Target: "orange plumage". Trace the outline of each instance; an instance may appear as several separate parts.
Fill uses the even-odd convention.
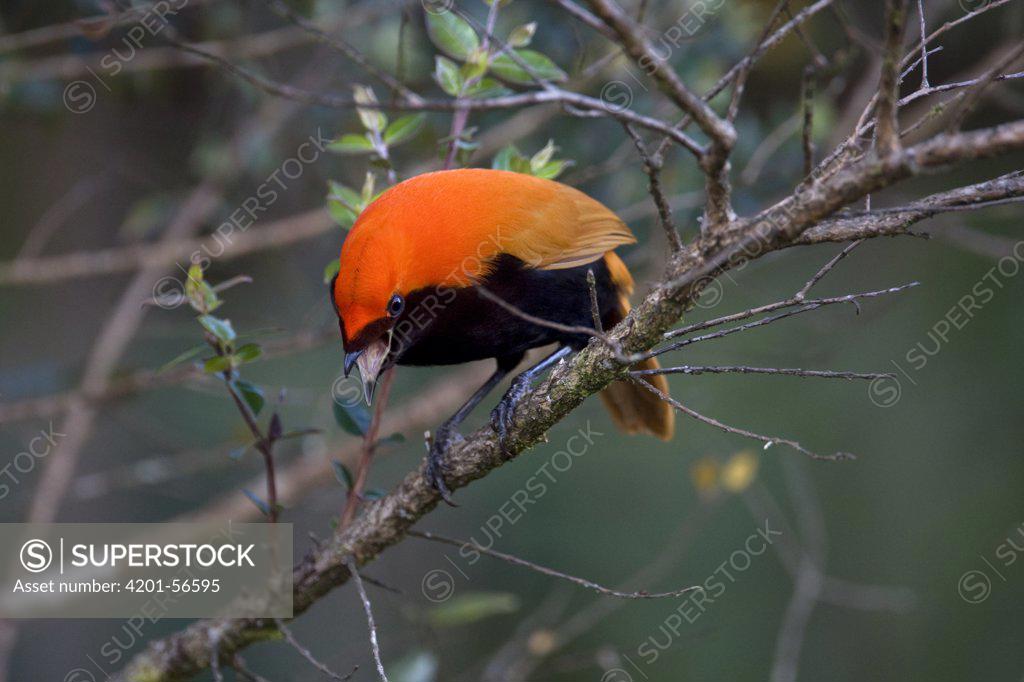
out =
[[[597,279],[601,322],[608,328],[628,315],[633,279],[613,249],[636,241],[630,230],[612,211],[580,191],[560,183],[508,171],[467,169],[424,174],[393,186],[363,211],[342,246],[339,273],[330,290],[339,317],[346,354],[346,369],[357,363],[368,389],[382,370],[394,364],[451,364],[492,357],[498,361],[498,370],[484,389],[489,389],[516,366],[528,349],[557,342],[564,349],[557,357],[584,346],[589,337],[556,331],[528,321],[479,294],[481,286],[531,316],[568,325],[593,327],[586,273],[592,269]],[[673,431],[673,411],[644,388],[618,381],[601,394],[615,422],[628,433],[646,432],[669,439]],[[480,391],[450,422],[457,424],[483,396]],[[668,385],[662,375],[644,379],[664,392]]]

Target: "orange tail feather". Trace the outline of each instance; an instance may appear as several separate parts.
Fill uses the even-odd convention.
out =
[[[620,430],[628,434],[646,433],[668,441],[674,435],[675,417],[674,408],[649,390],[630,381],[616,381],[605,388],[599,395],[609,412],[613,422]],[[630,309],[628,297],[633,288],[633,281],[625,265],[612,251],[604,256],[613,280],[621,292],[618,318],[612,316],[605,323],[616,324],[627,316]],[[662,375],[644,375],[642,380],[668,396],[669,390],[667,379]],[[636,364],[635,369],[654,369],[660,367],[656,357]]]

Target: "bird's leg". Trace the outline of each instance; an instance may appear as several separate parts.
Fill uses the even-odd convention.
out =
[[[572,353],[572,348],[568,346],[563,346],[547,357],[514,378],[508,390],[498,404],[491,413],[491,423],[498,436],[500,447],[505,454],[509,453],[507,440],[508,430],[512,425],[515,411],[520,401],[529,389],[534,379],[563,358]]]
[[[426,481],[438,491],[444,501],[451,506],[458,506],[452,501],[450,491],[444,481],[444,455],[449,447],[461,441],[462,437],[457,428],[490,391],[508,375],[522,359],[522,355],[510,358],[499,358],[496,370],[458,411],[436,429],[431,439],[425,472]]]

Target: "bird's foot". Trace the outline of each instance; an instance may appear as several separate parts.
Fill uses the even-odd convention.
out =
[[[451,499],[451,492],[445,483],[444,476],[446,466],[444,457],[449,448],[464,440],[453,424],[442,424],[431,437],[425,472],[427,483],[439,493],[443,501],[451,506],[459,506]]]
[[[498,442],[502,452],[507,456],[511,454],[508,441],[508,432],[514,424],[514,414],[519,403],[531,387],[531,380],[529,376],[520,375],[513,380],[508,390],[491,413],[491,424],[498,436]]]

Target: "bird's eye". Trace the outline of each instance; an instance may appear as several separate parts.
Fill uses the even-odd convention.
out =
[[[394,318],[399,316],[404,309],[405,302],[403,297],[399,294],[395,293],[390,299],[387,306],[387,312],[390,317]]]

